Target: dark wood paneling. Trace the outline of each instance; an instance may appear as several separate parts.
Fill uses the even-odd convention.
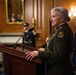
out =
[[[25,19],[25,22],[27,22],[31,25],[29,26],[32,27],[32,13],[33,9],[32,4],[32,0],[25,0],[25,4],[24,2],[25,6],[25,11],[24,9],[25,13],[25,17],[24,15]]]
[[[49,1],[45,0],[25,0],[25,4],[24,2],[25,6],[24,5],[25,9],[24,7],[25,15],[24,16],[25,20],[24,21],[29,23],[31,28],[33,26],[32,22],[32,18],[36,19],[35,20],[35,31],[39,33],[40,35],[39,39],[38,37],[37,40],[37,46],[43,45],[41,44],[45,42],[45,38],[50,35],[50,20],[49,22],[50,16],[50,11],[53,7],[57,6],[61,6],[66,7],[69,11],[70,9],[70,7],[74,5],[76,5],[76,0],[62,0],[64,1],[60,0],[47,0]],[[23,25],[15,25],[17,24],[13,25],[8,25],[6,22],[6,11],[5,0],[0,0],[0,32],[5,33],[3,32],[9,33],[10,31],[10,33],[14,32],[15,33],[19,32],[23,32]],[[69,22],[70,27],[71,27],[73,32],[75,32],[76,30],[74,19],[70,19],[72,20]]]
[[[6,18],[5,15],[6,17],[5,11],[6,13],[5,8],[5,0],[0,0],[0,32],[3,32],[3,28],[5,27]]]

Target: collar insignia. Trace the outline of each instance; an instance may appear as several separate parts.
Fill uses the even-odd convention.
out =
[[[59,31],[58,33],[58,37],[61,38],[65,37],[64,36],[64,31]]]

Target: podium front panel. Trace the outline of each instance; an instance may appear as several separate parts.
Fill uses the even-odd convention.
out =
[[[3,54],[4,65],[4,69],[5,75],[44,75],[45,71],[44,73],[44,64],[38,64],[30,61],[24,60],[26,59],[22,59],[18,57],[17,57],[7,54]]]

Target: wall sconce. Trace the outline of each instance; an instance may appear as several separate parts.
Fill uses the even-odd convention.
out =
[[[69,17],[73,17],[75,21],[75,28],[76,26],[76,6],[71,6],[71,10],[69,12]]]
[[[76,6],[71,6],[71,10],[69,11],[69,15],[70,17],[74,17],[75,21],[76,19]]]

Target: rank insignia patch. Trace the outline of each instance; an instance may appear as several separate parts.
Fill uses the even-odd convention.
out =
[[[61,38],[65,37],[64,36],[64,31],[59,31],[58,33],[58,37]]]

